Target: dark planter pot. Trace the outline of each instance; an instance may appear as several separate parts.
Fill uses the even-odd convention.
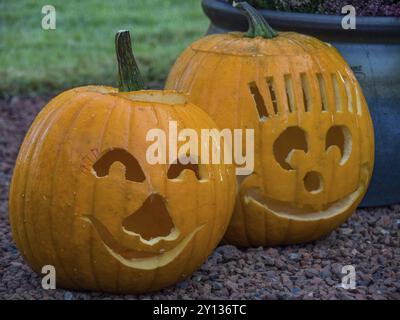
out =
[[[355,30],[344,30],[341,26],[342,16],[328,15],[295,13],[266,10],[259,10],[261,13],[274,28],[281,31],[294,31],[314,36],[335,46],[341,53],[352,68],[362,87],[367,100],[373,120],[375,132],[376,157],[373,177],[368,191],[361,206],[376,206],[400,203],[400,18],[390,17],[357,17]],[[237,10],[227,3],[219,0],[203,0],[202,3],[204,11],[209,18],[211,23],[208,33],[220,33],[232,31],[246,31],[248,27],[246,18]]]

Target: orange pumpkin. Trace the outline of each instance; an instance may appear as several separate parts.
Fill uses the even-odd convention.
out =
[[[176,120],[180,129],[191,128],[197,132],[204,128],[216,128],[215,124],[203,110],[187,102],[185,96],[172,91],[136,91],[143,86],[131,51],[129,32],[118,32],[116,39],[120,76],[120,90],[102,86],[86,86],[67,91],[54,98],[36,118],[22,144],[16,164],[10,191],[10,218],[14,239],[23,256],[36,272],[40,272],[44,265],[52,265],[56,268],[57,286],[114,292],[141,292],[163,288],[186,277],[202,264],[221,239],[227,227],[233,210],[236,184],[233,166],[221,164],[150,164],[146,161],[147,133],[152,128],[164,129],[168,133],[168,120]]]
[[[228,242],[241,246],[278,245],[311,241],[327,234],[339,226],[352,214],[364,195],[371,177],[374,161],[374,135],[368,108],[361,89],[349,66],[332,46],[309,36],[291,32],[276,33],[254,8],[243,1],[236,5],[247,15],[250,27],[248,33],[232,33],[207,36],[194,43],[179,57],[171,71],[165,88],[188,92],[190,101],[206,110],[221,128],[253,128],[255,132],[255,169],[252,175],[238,178],[239,192],[233,217],[225,237]]]

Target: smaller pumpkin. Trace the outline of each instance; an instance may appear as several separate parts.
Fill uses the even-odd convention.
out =
[[[10,220],[14,239],[25,260],[39,273],[44,265],[55,265],[58,286],[75,289],[82,289],[123,293],[156,290],[177,282],[188,276],[202,264],[221,239],[227,227],[233,210],[236,184],[233,166],[222,164],[183,164],[179,161],[171,164],[149,164],[146,160],[147,141],[146,136],[150,129],[164,129],[168,134],[169,120],[177,121],[179,129],[190,128],[198,133],[203,128],[216,128],[216,124],[201,109],[186,101],[186,97],[173,91],[142,90],[143,82],[132,53],[129,32],[123,31],[116,34],[116,44],[120,82],[119,89],[101,86],[87,86],[66,91],[55,98],[42,110],[33,123],[22,144],[15,167],[10,192]]]
[[[250,176],[238,176],[239,192],[234,213],[225,238],[229,243],[242,246],[278,245],[312,241],[329,233],[345,221],[354,211],[366,192],[372,173],[374,162],[374,133],[369,111],[361,89],[351,69],[338,52],[330,45],[312,37],[292,32],[275,32],[257,11],[246,2],[239,2],[235,5],[242,10],[249,20],[249,31],[245,33],[238,32],[205,36],[189,46],[177,60],[168,77],[166,88],[187,92],[191,101],[206,111],[221,128],[240,129],[254,129],[255,169]]]

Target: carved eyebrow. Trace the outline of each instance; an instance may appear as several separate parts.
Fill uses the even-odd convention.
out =
[[[136,158],[124,149],[113,149],[106,152],[97,160],[93,166],[93,170],[95,171],[97,177],[103,177],[108,176],[111,165],[115,162],[119,162],[123,164],[126,168],[125,175],[125,179],[136,182],[143,182],[146,178],[144,173],[139,163]]]
[[[183,164],[178,161],[179,162],[170,165],[167,175],[168,179],[175,179],[179,177],[184,170],[189,170],[193,171],[196,176],[197,180],[201,180],[200,172],[198,164],[189,163],[187,164]]]

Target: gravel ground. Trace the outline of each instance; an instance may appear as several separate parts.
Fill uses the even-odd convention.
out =
[[[41,281],[23,261],[12,241],[8,219],[7,207],[8,189],[14,163],[22,138],[34,117],[48,99],[43,97],[33,98],[11,97],[0,102],[0,299],[152,299],[387,299],[400,299],[400,205],[380,208],[360,209],[346,224],[326,238],[310,244],[273,248],[258,248],[241,250],[229,245],[221,246],[212,254],[208,260],[191,278],[161,292],[136,296],[129,295],[123,296],[94,293],[72,292],[59,289],[47,291],[43,290],[40,285]],[[342,269],[343,265],[354,265],[356,272],[356,289],[345,290],[341,287]]]

